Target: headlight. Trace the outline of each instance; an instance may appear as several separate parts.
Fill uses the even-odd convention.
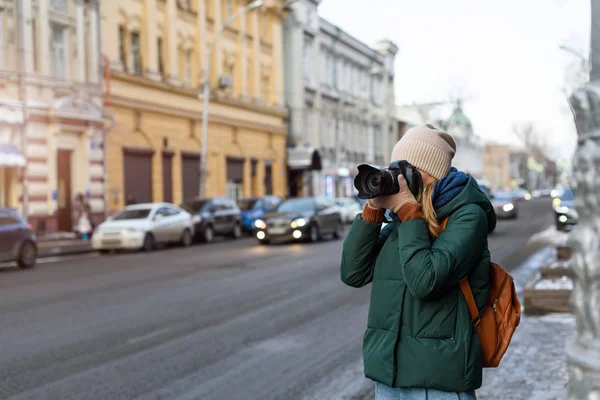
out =
[[[553,204],[556,206],[560,205],[561,203],[561,202],[560,198],[554,198],[553,200]]]
[[[526,200],[530,200],[531,198],[531,196],[528,192],[527,195],[526,193],[524,197],[525,199]]]
[[[290,226],[293,228],[302,227],[306,225],[306,221],[304,218],[300,218],[291,222]]]
[[[192,222],[194,223],[198,223],[202,221],[202,219],[201,215],[197,215],[199,214],[192,216]]]
[[[557,208],[556,206],[556,211],[561,214],[565,214],[569,212],[569,207],[565,206],[558,206]]]
[[[503,205],[503,210],[506,212],[512,211],[514,209],[514,205],[510,203]]]
[[[266,225],[265,221],[261,220],[262,219],[257,219],[254,224],[255,227],[259,229],[266,229]]]

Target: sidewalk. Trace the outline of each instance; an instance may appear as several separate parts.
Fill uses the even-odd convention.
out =
[[[51,234],[40,236],[38,238],[38,257],[42,258],[73,254],[81,254],[95,251],[91,247],[91,241],[78,239],[75,234],[69,233],[64,233],[59,233]]]

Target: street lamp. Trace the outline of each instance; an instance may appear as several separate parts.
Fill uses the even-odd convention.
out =
[[[214,38],[208,43],[207,50],[204,60],[204,69],[205,75],[203,85],[203,92],[202,96],[203,102],[202,131],[201,165],[200,168],[200,197],[205,198],[206,193],[207,169],[208,115],[210,96],[210,64],[214,48],[216,43],[220,38],[225,30],[233,23],[233,21],[251,11],[262,7],[265,3],[261,0],[255,0],[229,17],[215,34]]]

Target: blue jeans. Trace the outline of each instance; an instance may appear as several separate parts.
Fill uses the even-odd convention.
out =
[[[476,400],[475,392],[444,392],[432,389],[416,388],[392,388],[378,382],[375,382],[375,400]]]

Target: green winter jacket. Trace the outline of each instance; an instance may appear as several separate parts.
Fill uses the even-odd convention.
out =
[[[482,385],[482,362],[480,342],[470,320],[467,305],[457,282],[467,275],[477,304],[482,309],[486,299],[490,257],[486,235],[495,228],[496,218],[492,205],[471,176],[469,181],[458,195],[436,211],[440,221],[450,215],[446,228],[435,241],[430,237],[426,222],[421,219],[390,223],[381,230],[381,224],[370,223],[357,216],[344,242],[341,266],[341,280],[351,287],[362,287],[372,282],[370,306],[363,347],[365,377],[392,387],[429,388],[452,392],[474,391]]]

